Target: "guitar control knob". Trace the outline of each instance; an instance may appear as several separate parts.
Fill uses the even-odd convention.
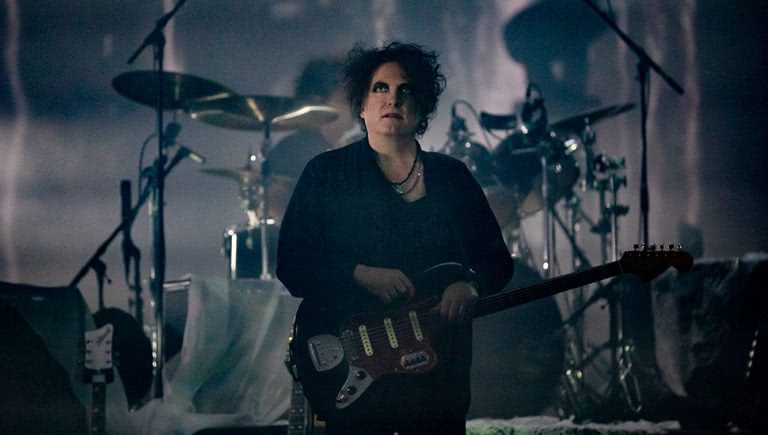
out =
[[[343,393],[342,393],[338,395],[336,399],[336,402],[341,403],[345,403],[348,399],[347,395]]]
[[[359,371],[357,371],[355,375],[357,379],[362,380],[366,378],[367,376],[365,372],[361,370]]]
[[[349,386],[348,388],[347,386],[346,392],[347,394],[352,395],[356,394],[357,390],[357,388],[353,386]]]

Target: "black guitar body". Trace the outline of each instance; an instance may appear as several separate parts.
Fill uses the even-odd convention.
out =
[[[384,408],[395,409],[409,400],[386,385],[398,381],[394,378],[429,372],[438,364],[438,352],[434,350],[427,329],[437,326],[433,318],[436,314],[430,310],[439,302],[434,296],[407,305],[403,303],[390,305],[372,304],[365,306],[339,306],[326,308],[305,301],[297,312],[291,349],[304,392],[314,411],[322,418],[369,421],[385,413]],[[438,294],[451,283],[460,279],[467,273],[460,263],[444,263],[424,271],[414,282],[422,295]],[[381,330],[387,318],[392,319],[394,329],[409,323],[408,313],[412,311],[430,315],[423,320],[424,336],[420,341],[415,341],[408,337],[410,330],[398,331],[399,347],[393,350],[384,332],[374,330],[378,325]],[[359,341],[359,325],[367,325],[371,330],[371,347],[374,352],[370,357],[365,354],[365,345]],[[346,342],[341,353],[336,352],[333,344],[329,344],[331,349],[322,350],[318,348],[316,337],[327,337],[330,343],[339,338]],[[328,358],[327,367],[320,372],[316,363],[322,352]],[[355,337],[349,337],[350,331]]]

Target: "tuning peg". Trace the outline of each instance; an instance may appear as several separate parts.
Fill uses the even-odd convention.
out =
[[[656,244],[652,244],[649,246],[649,250],[651,251],[655,251],[656,249]]]
[[[635,244],[634,243],[633,248],[635,251],[639,250],[639,246],[640,248],[639,244]]]
[[[660,251],[664,251],[665,247],[666,246],[662,243],[658,245],[660,246],[659,247]]]

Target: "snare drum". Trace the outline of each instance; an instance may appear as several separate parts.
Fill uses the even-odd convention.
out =
[[[222,253],[228,260],[228,279],[257,278],[261,276],[262,261],[261,248],[261,230],[259,225],[254,226],[242,225],[228,226],[224,231]],[[279,224],[267,224],[267,239],[269,271],[274,277],[276,269],[276,255],[279,230]]]

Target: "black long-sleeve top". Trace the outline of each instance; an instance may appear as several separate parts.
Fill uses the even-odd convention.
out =
[[[374,151],[366,138],[347,147],[320,154],[308,163],[299,180],[282,222],[278,246],[277,276],[294,296],[304,298],[298,313],[321,310],[330,315],[354,312],[355,308],[378,303],[374,296],[354,282],[353,271],[356,265],[401,269],[414,283],[420,272],[438,263],[453,261],[468,265],[477,273],[480,296],[500,290],[512,276],[513,263],[502,237],[499,227],[480,187],[462,162],[440,153],[421,152],[426,195],[413,202],[406,202],[391,187],[377,163]],[[425,381],[431,396],[447,395],[454,399],[449,412],[465,412],[469,402],[469,366],[471,362],[471,340],[465,334],[464,345],[454,364],[442,360],[441,365],[430,373],[431,380]],[[438,296],[425,294],[417,286],[416,297]],[[447,382],[451,384],[442,392],[434,390]],[[407,386],[413,387],[413,375],[408,375]]]

